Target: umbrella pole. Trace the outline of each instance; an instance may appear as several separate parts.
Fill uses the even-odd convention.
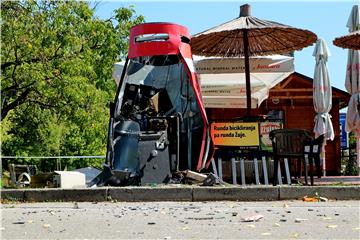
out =
[[[244,49],[245,67],[246,86],[246,103],[247,103],[246,107],[247,111],[246,112],[247,116],[250,116],[251,112],[251,96],[250,75],[249,58],[249,54],[248,35],[248,31],[249,30],[245,29],[243,31],[243,39]]]
[[[326,176],[326,157],[325,153],[326,155],[325,147],[326,143],[322,145],[321,155],[321,159],[323,166],[323,176]]]
[[[356,141],[356,165],[358,173],[358,176],[360,176],[360,137],[357,136]]]

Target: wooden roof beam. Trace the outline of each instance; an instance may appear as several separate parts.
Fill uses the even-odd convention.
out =
[[[289,79],[286,79],[283,83],[282,81],[279,85],[279,88],[283,89],[294,79],[293,75],[291,75],[287,78]]]
[[[310,95],[305,96],[300,95],[296,96],[271,96],[267,99],[313,99],[313,96],[308,96]],[[341,97],[335,96],[333,96],[333,99],[341,99]]]
[[[270,89],[270,92],[313,92],[313,89],[311,88],[301,88],[297,89]]]

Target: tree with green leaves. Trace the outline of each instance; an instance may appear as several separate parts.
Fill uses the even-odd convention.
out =
[[[101,155],[105,153],[109,104],[114,98],[116,87],[111,77],[114,62],[118,61],[120,56],[126,56],[129,31],[132,26],[145,21],[143,16],[137,16],[133,6],[120,8],[115,11],[113,18],[106,20],[99,19],[95,15],[95,9],[91,7],[89,2],[81,1],[58,1],[52,0],[32,1],[1,1],[1,121],[2,155],[42,156],[75,155]],[[88,164],[79,160],[74,163],[68,160],[68,164],[78,167]]]

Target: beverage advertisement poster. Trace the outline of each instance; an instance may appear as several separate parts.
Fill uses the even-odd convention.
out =
[[[266,121],[264,122],[260,122],[260,144],[261,150],[268,151],[272,151],[272,145],[271,140],[269,136],[269,134],[272,130],[281,129],[282,127],[282,122],[280,121]]]

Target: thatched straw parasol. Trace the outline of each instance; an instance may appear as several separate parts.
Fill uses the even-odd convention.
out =
[[[263,20],[250,16],[250,5],[246,4],[240,7],[240,16],[230,21],[197,34],[192,37],[191,44],[193,54],[206,56],[240,57],[244,56],[245,60],[246,87],[247,105],[247,115],[250,115],[251,105],[250,81],[249,60],[249,56],[264,55],[269,55],[287,53],[295,50],[299,50],[312,44],[317,40],[317,36],[310,31],[296,28],[271,21]]]
[[[356,50],[360,50],[360,30],[358,31],[356,31],[344,36],[336,38],[335,39],[333,42],[334,44],[335,45],[342,48],[347,48]]]

